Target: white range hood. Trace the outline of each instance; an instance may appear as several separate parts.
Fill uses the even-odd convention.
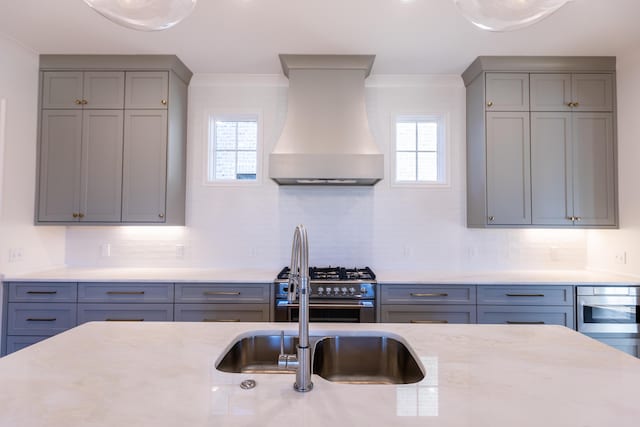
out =
[[[269,174],[272,179],[282,185],[373,185],[384,177],[384,158],[374,141],[370,132],[366,113],[364,80],[370,73],[375,55],[280,55],[283,72],[289,79],[287,119],[281,136],[269,158]]]

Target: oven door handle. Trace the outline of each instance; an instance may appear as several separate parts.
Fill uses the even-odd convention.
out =
[[[309,308],[348,309],[373,308],[373,302],[369,301],[361,301],[359,302],[350,304],[346,303],[310,303]],[[298,308],[300,304],[296,303],[290,303],[287,301],[277,301],[277,308],[285,308],[289,307]]]

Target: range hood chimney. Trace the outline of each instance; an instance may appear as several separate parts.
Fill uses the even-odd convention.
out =
[[[373,185],[384,177],[384,158],[375,143],[370,132],[366,113],[364,80],[370,73],[375,55],[279,55],[284,74],[289,78],[288,107],[287,117],[283,131],[269,159],[270,178],[282,185]]]

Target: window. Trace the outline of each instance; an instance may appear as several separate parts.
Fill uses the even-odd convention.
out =
[[[395,121],[394,180],[395,184],[446,184],[445,140],[444,135],[444,117],[437,115],[427,115],[423,116],[398,116]]]
[[[211,115],[209,119],[209,132],[207,182],[212,183],[243,181],[257,181],[258,177],[259,141],[259,124],[257,115],[235,115],[231,116]]]

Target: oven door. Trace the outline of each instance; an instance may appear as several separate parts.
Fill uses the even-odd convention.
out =
[[[640,333],[640,297],[636,296],[621,296],[599,295],[590,296],[578,295],[578,331],[585,333],[613,333],[636,334]]]
[[[316,322],[349,323],[375,323],[375,306],[373,301],[339,301],[317,302],[313,301],[309,303],[309,322]],[[299,307],[297,303],[290,303],[286,300],[276,300],[275,317],[275,322],[298,322],[298,317]]]

